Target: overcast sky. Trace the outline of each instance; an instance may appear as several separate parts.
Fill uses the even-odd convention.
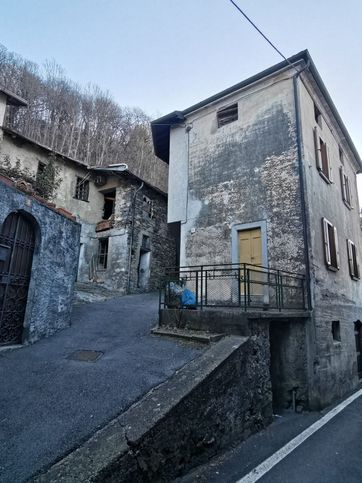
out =
[[[228,0],[0,0],[1,16],[0,42],[10,50],[41,64],[46,59],[54,59],[64,67],[69,77],[80,84],[95,83],[112,94],[121,105],[139,106],[154,117],[165,114],[176,109],[183,109],[282,60],[237,11]],[[362,35],[361,31],[362,1],[308,0],[301,2],[286,0],[235,0],[287,57],[308,48],[358,150],[362,154],[361,104],[362,56]]]

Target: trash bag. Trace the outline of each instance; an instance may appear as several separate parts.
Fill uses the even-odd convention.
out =
[[[184,289],[182,293],[181,300],[181,304],[184,306],[195,306],[196,304],[196,297],[194,293],[190,290],[188,289]]]

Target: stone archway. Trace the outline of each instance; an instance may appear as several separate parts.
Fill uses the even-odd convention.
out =
[[[27,302],[35,242],[35,224],[29,218],[20,212],[13,212],[8,215],[3,224],[0,233],[0,345],[17,344],[22,342],[23,326]]]

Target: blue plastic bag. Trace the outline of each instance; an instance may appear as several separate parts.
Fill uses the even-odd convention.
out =
[[[182,293],[181,300],[181,304],[184,306],[195,306],[196,304],[196,297],[194,293],[188,289],[184,289]]]

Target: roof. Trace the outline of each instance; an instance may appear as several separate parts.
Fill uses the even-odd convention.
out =
[[[187,115],[235,92],[269,76],[289,67],[293,64],[304,62],[312,75],[319,89],[326,100],[341,130],[344,137],[359,165],[362,170],[362,161],[344,124],[323,82],[308,51],[304,50],[292,56],[286,60],[274,65],[269,68],[206,99],[182,111],[175,111],[151,122],[152,133],[155,155],[167,163],[169,163],[170,131],[172,125],[182,125],[185,121]]]
[[[3,93],[7,98],[7,104],[20,107],[24,107],[28,105],[27,101],[19,96],[17,94],[13,93],[4,87],[0,86],[0,93]]]
[[[157,192],[162,195],[167,197],[167,193],[166,193],[155,186],[144,180],[138,176],[128,169],[128,168],[121,171],[116,170],[115,168],[113,171],[111,166],[89,166],[88,169],[92,171],[96,171],[105,173],[108,175],[114,175],[114,176],[118,175],[122,176],[124,174],[123,173],[127,176],[136,180],[143,183],[143,184]]]
[[[49,153],[50,154],[54,154],[59,157],[76,165],[85,169],[87,168],[87,164],[84,163],[79,160],[73,158],[65,155],[53,150],[47,146],[37,142],[30,138],[26,136],[11,128],[6,127],[2,126],[2,130],[7,134],[14,138],[18,138],[20,140],[24,143],[28,143],[33,145]]]

